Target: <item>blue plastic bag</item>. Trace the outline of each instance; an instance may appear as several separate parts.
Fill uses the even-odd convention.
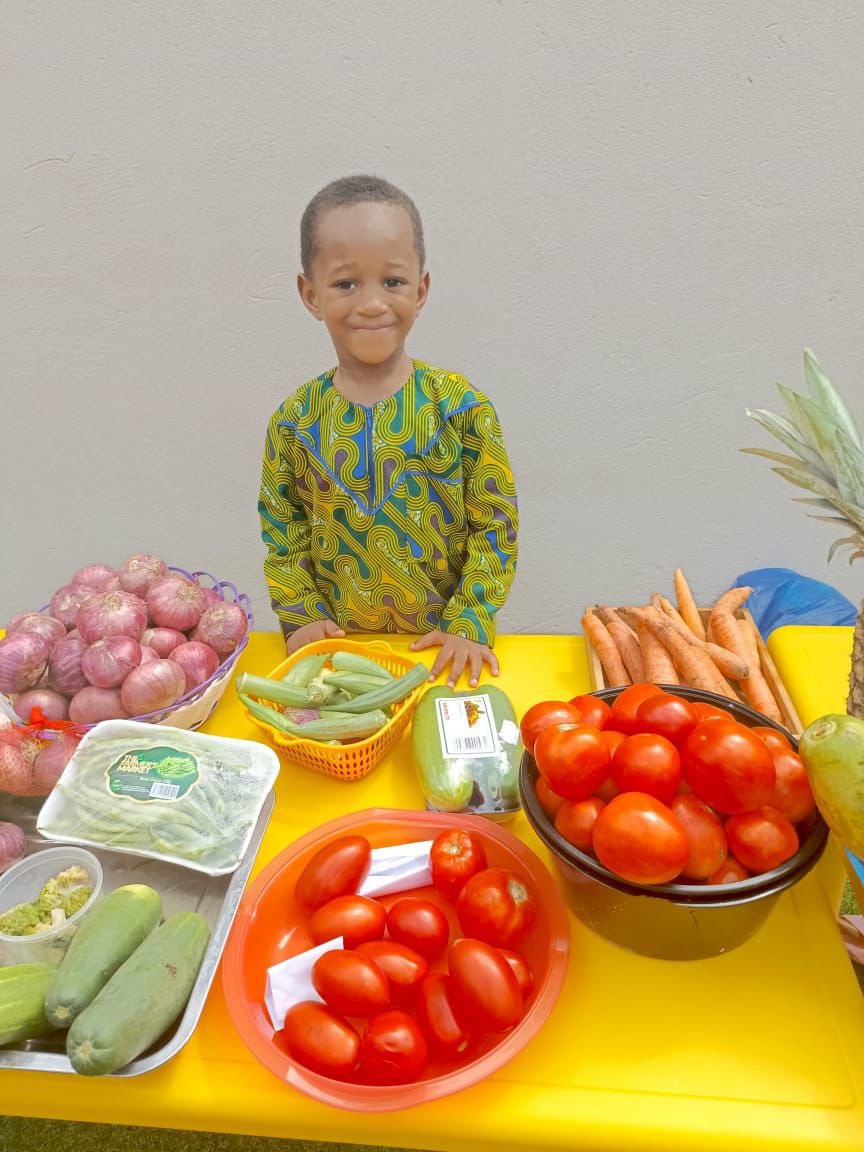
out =
[[[736,578],[734,587],[750,586],[755,590],[745,603],[765,639],[776,628],[786,625],[816,625],[853,626],[858,613],[852,602],[828,584],[805,576],[787,568],[763,568],[744,573]]]

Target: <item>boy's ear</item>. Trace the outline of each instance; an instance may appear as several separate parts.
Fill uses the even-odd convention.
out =
[[[428,297],[430,282],[430,274],[426,270],[419,281],[417,299],[417,312],[419,313],[423,307]]]
[[[304,305],[311,314],[318,320],[322,320],[322,314],[317,299],[317,295],[310,279],[305,274],[299,273],[297,279],[297,285],[299,294]]]

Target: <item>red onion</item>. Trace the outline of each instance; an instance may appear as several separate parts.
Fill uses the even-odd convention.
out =
[[[23,692],[36,685],[46,669],[51,646],[47,640],[34,632],[16,632],[0,640],[0,691],[13,694]]]
[[[24,796],[30,794],[32,778],[32,763],[24,754],[19,747],[7,744],[0,744],[0,791],[6,792],[13,795]]]
[[[193,638],[207,644],[215,650],[218,655],[225,657],[235,650],[244,638],[247,628],[247,616],[241,606],[235,603],[223,603],[207,609],[202,615]]]
[[[207,607],[224,603],[223,597],[221,595],[215,588],[202,588],[205,598]]]
[[[186,678],[186,691],[192,690],[205,682],[214,674],[220,663],[220,659],[216,652],[207,644],[196,641],[191,641],[179,645],[171,654],[171,660],[181,666]]]
[[[174,704],[186,691],[186,682],[185,675],[181,667],[170,659],[148,662],[133,670],[127,677],[122,686],[121,695],[123,705],[131,716],[145,715],[168,707]]]
[[[127,636],[113,636],[96,642],[88,647],[82,658],[81,667],[84,674],[92,685],[104,688],[118,687],[123,681],[131,670],[141,663],[141,647],[139,643]]]
[[[169,567],[159,558],[149,554],[136,554],[125,561],[121,566],[119,572],[119,581],[124,590],[131,592],[143,598],[152,584],[156,579],[167,576]]]
[[[29,612],[16,615],[8,624],[6,630],[7,634],[18,632],[30,632],[38,634],[52,644],[66,634],[66,628],[61,622],[52,617],[42,613]]]
[[[67,638],[80,638],[80,633],[77,628],[72,628],[67,633]]]
[[[124,590],[118,576],[115,575],[99,590],[104,593]]]
[[[17,695],[14,700],[14,711],[25,723],[30,724],[32,708],[37,708],[47,720],[65,720],[68,716],[68,702],[65,696],[54,690],[43,688],[37,688]]]
[[[127,718],[128,714],[122,703],[120,692],[117,688],[107,689],[89,685],[77,693],[70,702],[70,718],[73,722],[83,724],[94,724],[103,720]]]
[[[76,617],[76,625],[82,636],[88,643],[114,636],[127,636],[137,640],[147,625],[147,608],[143,601],[133,594],[121,591],[99,594],[90,598],[80,608]]]
[[[51,651],[48,664],[49,672],[49,686],[65,696],[72,696],[86,686],[88,682],[81,666],[83,655],[89,645],[78,635],[70,634],[55,643]]]
[[[0,825],[0,874],[24,856],[26,849],[26,843],[23,831],[19,826],[13,823],[2,821]]]
[[[198,584],[172,576],[155,581],[148,590],[146,600],[150,615],[155,625],[184,632],[194,628],[198,623],[206,606],[206,601],[203,590]]]
[[[38,755],[33,766],[32,788],[35,795],[46,796],[52,790],[78,746],[80,738],[69,733],[65,733],[50,741]]]
[[[151,647],[145,644],[141,644],[141,664],[161,659],[160,658],[159,654]]]
[[[69,584],[57,591],[51,599],[50,604],[50,612],[53,617],[62,623],[68,628],[74,627],[78,610],[85,600],[96,594],[96,590],[87,586],[77,586]]]
[[[158,656],[164,658],[170,655],[177,646],[187,641],[184,633],[172,628],[157,627],[145,629],[140,641],[142,645],[147,645],[156,651]]]
[[[100,564],[92,564],[79,569],[74,575],[71,581],[72,586],[84,586],[92,588],[96,591],[104,591],[108,583],[117,576],[116,570],[108,565]]]

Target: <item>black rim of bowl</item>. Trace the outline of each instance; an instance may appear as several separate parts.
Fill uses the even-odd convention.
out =
[[[805,832],[794,855],[777,868],[741,881],[720,885],[670,883],[655,885],[638,885],[623,879],[600,863],[595,857],[583,852],[561,836],[536,797],[535,782],[539,774],[533,757],[525,750],[521,761],[519,778],[523,807],[539,837],[565,862],[609,886],[630,894],[677,898],[696,903],[714,904],[722,903],[732,896],[768,895],[787,886],[795,873],[808,871],[821,855],[826,844],[829,830],[817,808],[802,824]],[[797,753],[799,741],[786,728],[743,703],[706,691],[678,685],[659,685],[663,690],[693,702],[704,702],[729,713],[749,727],[759,726],[770,727],[783,734]],[[624,689],[607,687],[590,694],[611,704]]]

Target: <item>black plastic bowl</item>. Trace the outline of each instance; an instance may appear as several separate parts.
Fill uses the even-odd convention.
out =
[[[545,844],[564,880],[563,895],[574,914],[592,930],[626,949],[647,956],[675,960],[699,959],[720,954],[742,945],[764,922],[779,896],[809,872],[823,854],[829,829],[817,810],[798,826],[800,846],[792,858],[772,871],[727,885],[665,884],[646,887],[623,880],[593,857],[577,849],[558,833],[537,799],[535,787],[538,771],[532,756],[525,752],[520,766],[520,790],[525,814],[540,840]],[[785,728],[747,706],[709,692],[670,685],[667,690],[690,701],[702,701],[722,709],[747,726],[771,726],[785,735],[797,751],[797,741]],[[611,704],[623,689],[604,689],[593,694]]]

